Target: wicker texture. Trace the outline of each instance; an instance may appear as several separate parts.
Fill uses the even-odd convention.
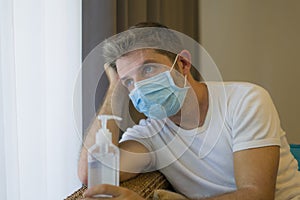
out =
[[[160,172],[157,171],[153,172],[141,174],[134,178],[127,181],[122,182],[120,186],[125,187],[137,193],[144,198],[148,200],[152,199],[154,190],[159,189],[168,189],[171,187],[169,183],[165,177],[164,177]],[[83,186],[83,187],[79,189],[65,199],[66,200],[78,200],[83,199],[83,194],[86,189],[86,186]]]

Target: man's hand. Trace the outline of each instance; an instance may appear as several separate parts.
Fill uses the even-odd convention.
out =
[[[87,190],[84,194],[85,200],[94,200],[98,199],[105,200],[145,200],[145,199],[141,197],[136,193],[126,188],[111,185],[105,184],[101,184],[103,185],[98,185]],[[111,195],[112,195],[112,198],[105,198],[101,197],[97,198],[92,196],[100,194]]]
[[[110,65],[106,63],[105,65],[104,63],[104,68],[107,76],[110,83],[110,87],[114,87],[119,80],[119,77],[116,71],[116,70],[109,66]]]
[[[120,166],[122,170],[120,172],[120,180],[126,180],[135,176],[145,167],[149,164],[150,158],[148,154],[148,150],[144,146],[137,142],[133,141],[127,141],[122,144],[119,144],[119,127],[113,120],[109,120],[107,124],[107,128],[112,132],[113,143],[118,146],[122,149],[121,154]],[[120,116],[119,113],[123,113],[122,119],[123,117],[121,128],[123,127],[123,130],[129,126],[126,121],[130,121],[131,117],[128,110],[124,110],[129,108],[128,106],[124,106],[124,95],[128,96],[128,91],[122,91],[123,88],[119,82],[119,78],[117,73],[113,68],[106,64],[105,64],[104,68],[109,79],[110,83],[104,102],[98,114],[114,114]],[[101,126],[96,117],[95,118],[88,130],[86,138],[83,145],[79,160],[78,167],[78,174],[80,181],[84,184],[88,184],[88,150],[95,142],[95,135],[98,130]],[[137,154],[125,153],[126,151],[136,153],[143,153],[141,154]],[[118,113],[114,112],[113,111],[114,108]],[[132,162],[128,162],[129,159]]]
[[[88,162],[87,158],[88,154],[88,150],[95,142],[95,135],[101,126],[100,125],[99,121],[96,116],[90,125],[86,134],[86,136],[81,152],[78,165],[78,174],[79,178],[83,184],[87,184],[88,180],[88,168],[87,164]],[[99,114],[112,114],[112,107],[111,103],[112,99],[112,95],[119,79],[116,71],[111,67],[107,64],[105,64],[104,67],[106,73],[110,83],[104,102],[99,112]],[[119,129],[115,122],[112,120],[110,120],[107,125],[108,129],[113,133],[112,137],[114,145],[118,145],[119,135]]]

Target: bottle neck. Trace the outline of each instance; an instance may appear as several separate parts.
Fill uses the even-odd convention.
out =
[[[108,144],[112,143],[112,135],[109,131],[109,130],[102,129],[98,131],[96,135],[96,143],[99,145],[104,144]]]

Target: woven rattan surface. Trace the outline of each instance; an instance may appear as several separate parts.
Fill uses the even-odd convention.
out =
[[[141,174],[134,178],[127,181],[122,182],[120,186],[125,187],[134,191],[140,195],[141,196],[148,200],[152,199],[153,194],[154,190],[159,189],[166,189],[170,188],[170,184],[169,183],[166,179],[160,172],[157,171]],[[85,185],[83,187],[79,189],[65,199],[66,200],[79,200],[83,198],[83,193],[86,189]]]

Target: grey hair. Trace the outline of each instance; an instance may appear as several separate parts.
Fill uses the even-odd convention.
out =
[[[104,58],[106,63],[115,68],[116,66],[116,60],[121,57],[132,51],[140,49],[153,49],[159,53],[167,55],[170,59],[174,59],[176,55],[183,50],[183,46],[181,41],[176,32],[172,30],[165,27],[134,27],[132,28],[109,38],[104,41],[102,49]]]

